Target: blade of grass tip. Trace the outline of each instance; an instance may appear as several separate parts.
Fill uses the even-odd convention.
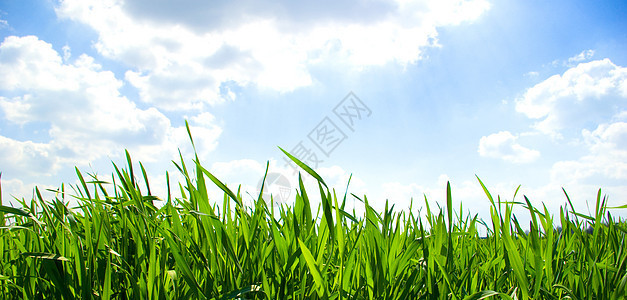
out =
[[[625,205],[618,206],[606,207],[609,209],[622,209],[627,208],[627,204]],[[1,201],[0,203],[1,205]]]
[[[277,147],[293,161],[304,170],[316,179],[323,185],[328,189],[328,187],[320,175],[319,175],[312,169],[307,165],[280,147]]]
[[[459,217],[458,218],[459,222],[462,222],[463,218],[463,203],[464,202],[460,201],[459,213]]]
[[[432,215],[428,201],[426,194],[422,194],[424,195],[425,204],[426,208],[426,216],[427,220],[429,223],[431,227],[433,227],[432,220]]]
[[[144,167],[142,163],[140,161],[139,163],[142,173],[142,175],[144,179],[147,190],[147,194],[150,196],[152,195],[150,190],[148,177]]]
[[[349,189],[350,182],[352,178],[352,173],[351,173],[348,180],[345,192],[342,203],[341,208],[343,210],[345,209],[345,205],[348,192],[348,187]],[[0,203],[1,205],[1,200]]]
[[[595,217],[596,221],[594,222],[598,222],[602,216],[601,209],[602,205],[601,204],[601,190],[600,187],[597,193],[597,196],[595,212]]]
[[[202,167],[198,161],[196,161],[198,167],[202,172],[203,173],[209,177],[211,181],[215,184],[231,198],[240,206],[238,207],[242,207],[243,205],[236,195],[223,183],[207,170],[203,167]]]
[[[130,154],[128,151],[129,150],[125,150],[126,157],[128,166],[129,166],[129,174],[131,182],[131,186],[135,187],[135,177],[134,175],[132,162]]]
[[[166,177],[167,195],[167,205],[171,205],[171,189],[169,177],[169,173],[170,172],[166,171]]]
[[[78,176],[82,186],[84,189],[86,193],[88,199],[91,199],[90,193],[85,181],[81,173],[77,167],[75,167],[75,169],[77,176]]]
[[[521,187],[521,185],[519,185],[516,189],[513,196],[512,201],[513,203],[515,200],[515,198],[518,192]]]
[[[490,193],[484,184],[476,174],[475,175],[481,186],[484,192],[487,196],[492,205],[496,208],[497,208],[494,202],[494,200]]]
[[[262,201],[263,189],[264,191],[267,176],[269,167],[269,161],[267,161],[266,169],[264,175],[261,186],[257,200],[258,202]]]
[[[570,206],[573,213],[575,213],[576,212],[571,200],[569,196],[563,187],[562,188],[562,189],[565,195]],[[577,223],[579,222],[576,214],[575,216],[575,222]]]
[[[195,143],[194,143],[193,139],[189,125],[188,121],[186,120],[185,119],[185,124],[188,135],[193,148],[195,153],[196,153]]]
[[[353,193],[351,193],[352,196],[361,202],[364,203],[364,201],[358,196]]]
[[[452,198],[451,191],[450,182],[447,182],[447,211],[449,224],[448,225],[449,229],[449,233],[452,233]]]

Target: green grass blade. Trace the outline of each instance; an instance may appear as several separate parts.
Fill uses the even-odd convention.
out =
[[[317,174],[314,170],[304,163],[280,147],[278,147],[284,154],[304,170],[318,181],[328,189],[328,187],[320,175]]]
[[[323,297],[324,293],[325,293],[324,282],[321,275],[320,271],[317,266],[314,258],[307,246],[301,241],[303,240],[298,239],[298,243],[303,256],[306,262],[308,268],[314,280],[316,287],[317,292],[319,297]]]
[[[21,209],[17,208],[4,206],[0,206],[0,212],[13,214],[21,216],[29,217],[30,215],[30,213]]]
[[[223,191],[241,207],[243,205],[239,198],[224,184],[212,174],[207,170],[203,167],[201,166],[199,162],[196,162],[198,169],[204,174],[209,177],[211,181]]]

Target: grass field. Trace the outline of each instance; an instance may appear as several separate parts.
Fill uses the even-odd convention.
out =
[[[175,165],[184,177],[184,182],[167,185],[168,195],[161,199],[151,194],[144,167],[134,171],[129,152],[125,168],[116,167],[110,183],[76,170],[81,184],[59,189],[53,199],[44,199],[38,189],[33,200],[20,200],[21,208],[2,206],[0,216],[0,298],[9,299],[326,299],[624,299],[627,280],[627,223],[612,217],[599,190],[594,215],[586,215],[574,211],[572,205],[562,208],[556,216],[551,216],[545,207],[537,208],[524,196],[519,202],[505,202],[493,197],[480,181],[491,207],[491,220],[484,222],[476,216],[453,212],[450,185],[448,185],[446,206],[435,210],[425,201],[423,210],[396,211],[386,204],[384,211],[372,210],[367,198],[328,189],[323,179],[311,169],[287,153],[306,172],[318,180],[321,203],[313,208],[301,180],[293,206],[267,204],[260,196],[253,206],[244,206],[240,193],[229,189],[196,160],[188,164],[181,158]],[[532,219],[527,233],[511,212],[514,206],[524,206]],[[356,196],[364,207],[364,214],[344,210],[346,201]],[[224,199],[208,199],[207,184],[214,184],[224,191]],[[479,226],[488,231],[487,238],[478,236]],[[174,188],[182,194],[181,198],[171,197]],[[584,230],[590,226],[594,229],[592,235]]]

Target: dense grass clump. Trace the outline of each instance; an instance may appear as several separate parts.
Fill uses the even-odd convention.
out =
[[[472,215],[453,214],[449,184],[446,209],[432,211],[425,200],[426,212],[395,211],[387,205],[382,212],[374,211],[366,197],[345,194],[338,197],[313,170],[286,153],[306,171],[318,180],[321,203],[313,211],[301,178],[293,207],[268,205],[260,196],[252,207],[244,205],[239,191],[234,193],[202,166],[196,157],[190,172],[182,157],[176,166],[186,180],[178,185],[182,198],[172,198],[168,179],[168,194],[164,201],[152,195],[143,166],[141,171],[145,184],[139,184],[127,152],[128,166],[116,169],[111,182],[100,181],[95,175],[89,181],[76,169],[80,183],[70,193],[61,188],[54,199],[44,199],[38,189],[31,201],[20,200],[21,208],[1,206],[0,218],[0,298],[9,299],[292,299],[483,299],[488,297],[510,299],[624,299],[627,279],[627,224],[611,216],[599,191],[595,212],[591,217],[563,207],[556,221],[545,208],[538,210],[525,198],[523,203],[505,202],[493,198],[481,182],[491,206],[491,221],[485,222]],[[526,233],[511,212],[514,205],[525,206],[531,217],[531,229]],[[207,178],[225,192],[220,206],[207,195]],[[365,207],[365,214],[345,211],[345,202],[355,196]],[[480,225],[488,231],[487,237],[480,237],[477,230]],[[594,230],[591,235],[585,231],[590,225]],[[79,206],[70,207],[70,200]],[[561,224],[558,231],[553,224]]]

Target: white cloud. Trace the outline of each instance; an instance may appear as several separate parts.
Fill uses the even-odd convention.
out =
[[[52,45],[40,40],[34,36],[19,37],[15,36],[8,36],[1,45],[0,62],[2,69],[0,73],[0,89],[7,90],[22,90],[34,88],[53,91],[64,90],[75,90],[79,88],[77,79],[70,76],[81,76],[80,72],[73,72],[69,70],[72,66],[62,65],[61,58],[56,51],[52,49]],[[89,71],[87,65],[84,71]],[[120,84],[116,82],[116,87]],[[107,76],[110,74],[101,74]]]
[[[329,3],[325,1],[302,5],[289,2],[237,2],[213,3],[190,0],[170,5],[151,1],[137,1],[63,0],[57,7],[58,16],[87,24],[98,32],[99,38],[94,47],[104,56],[126,63],[132,70],[127,72],[126,79],[139,90],[142,100],[165,109],[196,109],[208,104],[218,103],[231,96],[220,94],[220,86],[226,82],[234,82],[242,86],[251,84],[283,92],[312,84],[313,80],[309,71],[310,66],[321,63],[352,68],[385,64],[393,62],[403,65],[415,62],[421,58],[422,47],[437,46],[437,30],[439,26],[455,25],[478,18],[491,5],[486,1],[433,1],[425,2],[403,1],[396,2],[373,1],[365,3],[342,1]]]
[[[22,181],[18,179],[7,179],[6,173],[3,173],[1,181],[2,189],[2,205],[18,207],[21,206],[15,199],[22,200],[22,199],[29,200],[34,196],[35,184],[27,184]],[[53,187],[49,186],[37,185],[41,193],[47,188],[53,189]]]
[[[0,157],[0,165],[5,176],[11,176],[18,173],[33,174],[45,174],[50,175],[54,171],[58,160],[53,153],[54,150],[51,145],[43,143],[37,143],[30,141],[23,142],[0,136],[0,153],[3,153]]]
[[[576,160],[570,161],[558,161],[552,168],[551,172],[552,180],[561,184],[582,182],[586,180],[597,178],[604,178],[608,180],[627,180],[627,122],[616,122],[609,124],[601,124],[593,131],[583,130],[582,134],[584,138],[586,146],[588,150],[588,154]]]
[[[19,95],[11,98],[0,96],[0,108],[8,122],[21,125],[40,121],[49,126],[47,143],[35,143],[2,137],[1,144],[6,150],[2,167],[26,174],[30,172],[47,173],[53,172],[61,164],[84,164],[104,156],[120,154],[120,149],[127,148],[136,156],[144,161],[169,160],[176,155],[178,145],[185,144],[187,136],[184,126],[173,127],[169,119],[155,108],[141,109],[119,92],[123,84],[112,72],[104,71],[90,56],[82,55],[72,62],[65,62],[51,45],[32,36],[22,37],[10,36],[0,46],[0,90]],[[191,119],[191,130],[197,134],[197,143],[204,152],[213,150],[221,129],[215,124],[210,114],[206,113]]]
[[[539,151],[527,148],[521,145],[517,141],[518,137],[507,131],[501,131],[499,132],[488,136],[484,136],[480,139],[479,144],[478,152],[481,156],[501,159],[509,162],[518,163],[528,163],[537,159],[540,155]]]
[[[627,189],[624,183],[627,178],[627,105],[627,68],[613,64],[608,58],[579,64],[567,70],[563,75],[555,75],[532,87],[516,103],[516,110],[537,121],[533,126],[539,132],[554,137],[553,142],[568,142],[574,149],[573,153],[584,152],[577,158],[566,160],[558,156],[550,170],[550,182],[545,185],[531,189],[528,195],[533,200],[543,201],[552,212],[566,203],[566,199],[559,187],[565,187],[578,211],[586,211],[586,202],[590,205],[594,205],[596,191],[600,188],[614,198],[624,194]],[[593,56],[593,51],[585,51],[569,60],[570,63],[586,60]],[[610,198],[609,206],[621,204]]]
[[[539,76],[539,72],[535,71],[530,71],[524,74],[526,77],[535,78]]]
[[[71,48],[67,45],[66,45],[62,47],[63,55],[63,61],[67,63],[70,60],[71,56]]]
[[[588,60],[594,56],[594,50],[585,50],[575,56],[568,58],[568,63],[572,63],[581,62],[587,60]]]
[[[564,133],[573,133],[578,135],[581,128],[591,128],[623,112],[627,103],[627,68],[615,65],[608,59],[604,59],[580,64],[568,70],[562,75],[555,75],[527,90],[523,97],[516,101],[516,110],[537,121],[533,127],[544,133],[557,137],[562,137]]]

